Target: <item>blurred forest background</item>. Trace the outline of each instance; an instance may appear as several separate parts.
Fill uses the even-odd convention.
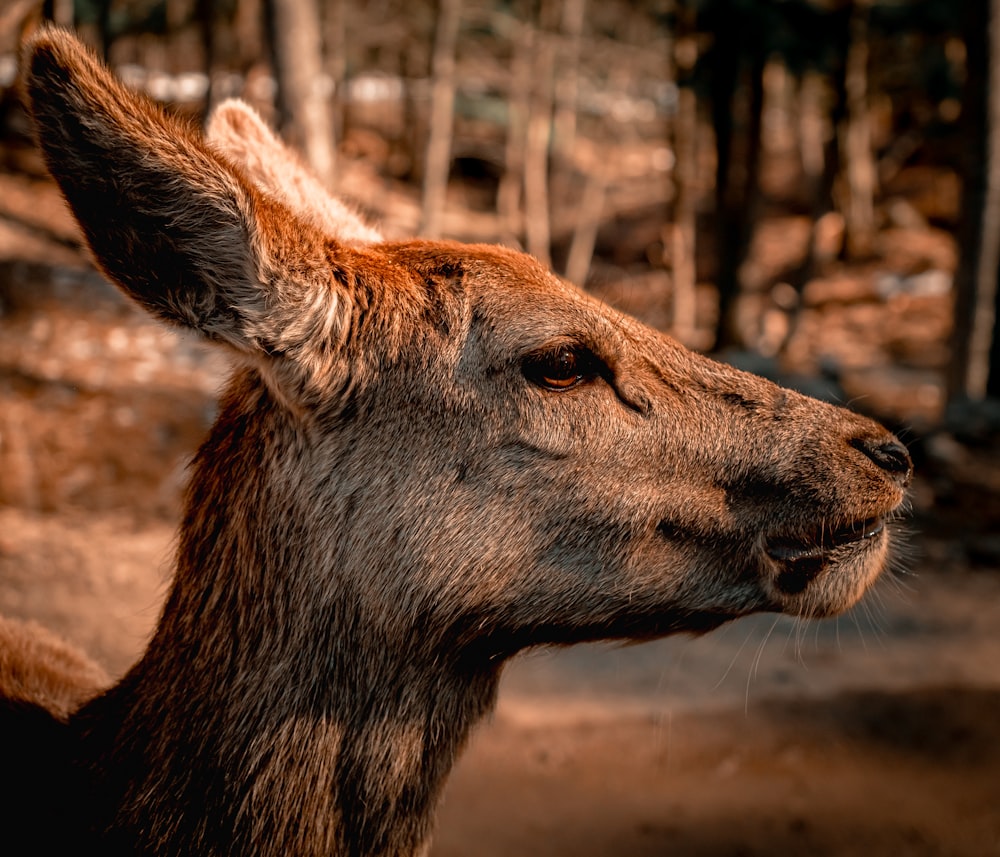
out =
[[[42,622],[83,647],[117,675],[141,652],[165,589],[186,464],[214,418],[226,360],[140,314],[97,274],[36,149],[17,87],[17,43],[43,17],[73,28],[127,81],[197,125],[224,97],[243,97],[294,145],[326,184],[392,237],[437,236],[522,246],[569,279],[692,346],[804,391],[877,416],[901,434],[916,460],[910,550],[853,614],[832,624],[754,617],[694,642],[670,640],[608,653],[588,647],[516,661],[506,672],[496,722],[484,728],[460,766],[443,810],[434,857],[526,855],[956,855],[1000,854],[1000,526],[1000,336],[995,335],[1000,267],[1000,0],[201,0],[0,0],[0,613]]]
[[[220,99],[236,95],[250,101],[297,148],[330,188],[351,200],[391,235],[443,236],[520,245],[560,273],[700,349],[720,352],[761,372],[820,375],[848,398],[875,397],[869,408],[919,426],[937,424],[949,407],[1000,393],[1000,337],[993,337],[1000,253],[1000,129],[990,83],[1000,75],[1000,36],[991,34],[990,0],[653,0],[642,2],[430,0],[45,0],[44,4],[6,0],[7,53],[0,55],[2,166],[21,178],[43,177],[16,90],[16,37],[28,19],[41,16],[77,29],[128,82],[200,122]],[[24,226],[25,213],[8,200],[0,217]]]
[[[17,86],[17,43],[44,18],[74,28],[126,81],[198,124],[222,98],[238,96],[253,104],[299,151],[325,183],[393,237],[440,236],[521,246],[568,278],[692,346],[805,391],[873,414],[895,428],[912,448],[921,476],[913,495],[921,530],[959,536],[955,550],[1000,564],[1000,477],[989,464],[1000,457],[1000,336],[994,336],[1000,260],[1000,0],[645,0],[505,0],[1,0],[0,13],[0,502],[35,511],[126,509],[139,516],[175,514],[185,461],[214,414],[214,394],[226,369],[210,354],[141,318],[91,269],[77,231],[41,163]]]
[[[1000,256],[1000,34],[989,0],[671,0],[591,2],[584,0],[372,0],[3,0],[0,35],[0,275],[7,315],[38,291],[16,285],[52,278],[38,267],[81,268],[80,241],[47,182],[16,87],[17,39],[43,17],[74,28],[130,83],[199,124],[220,100],[234,95],[250,102],[299,150],[324,182],[393,237],[440,236],[521,246],[571,280],[695,347],[809,392],[869,411],[905,433],[921,460],[923,439],[936,430],[989,442],[1000,430],[1000,337],[994,336]],[[66,342],[36,328],[29,342],[55,344],[49,362],[73,351]],[[38,367],[19,365],[24,374],[47,377]],[[948,439],[934,449],[954,458]]]

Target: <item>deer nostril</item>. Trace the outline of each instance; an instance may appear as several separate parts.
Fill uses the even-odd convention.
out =
[[[887,441],[869,438],[855,438],[849,443],[886,472],[893,475],[903,485],[908,484],[912,471],[912,462],[907,448],[893,438]]]

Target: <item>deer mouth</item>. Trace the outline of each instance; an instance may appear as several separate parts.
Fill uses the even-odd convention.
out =
[[[842,553],[844,549],[854,548],[863,549],[877,540],[885,530],[885,519],[881,516],[874,516],[834,529],[823,528],[804,538],[775,537],[768,539],[765,548],[767,555],[782,567],[777,580],[778,588],[787,594],[799,594],[834,558],[834,552]]]

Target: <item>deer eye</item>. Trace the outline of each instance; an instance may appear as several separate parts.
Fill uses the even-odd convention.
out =
[[[590,351],[578,346],[562,345],[555,348],[527,356],[522,363],[522,371],[526,379],[544,389],[558,392],[565,391],[593,378],[597,374],[596,359]]]

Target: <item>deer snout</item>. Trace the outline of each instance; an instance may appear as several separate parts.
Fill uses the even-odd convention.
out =
[[[844,433],[827,470],[820,465],[814,490],[827,480],[834,489],[830,494],[820,489],[813,500],[807,491],[800,495],[801,503],[794,513],[786,508],[778,525],[769,530],[764,543],[766,586],[783,611],[816,617],[836,614],[853,605],[886,566],[892,537],[890,525],[905,500],[905,490],[912,480],[913,466],[908,450],[897,438],[867,418],[838,413]]]
[[[886,473],[902,488],[908,487],[912,478],[913,468],[911,458],[906,447],[894,437],[880,438],[861,437],[850,440],[850,445],[859,451]]]

